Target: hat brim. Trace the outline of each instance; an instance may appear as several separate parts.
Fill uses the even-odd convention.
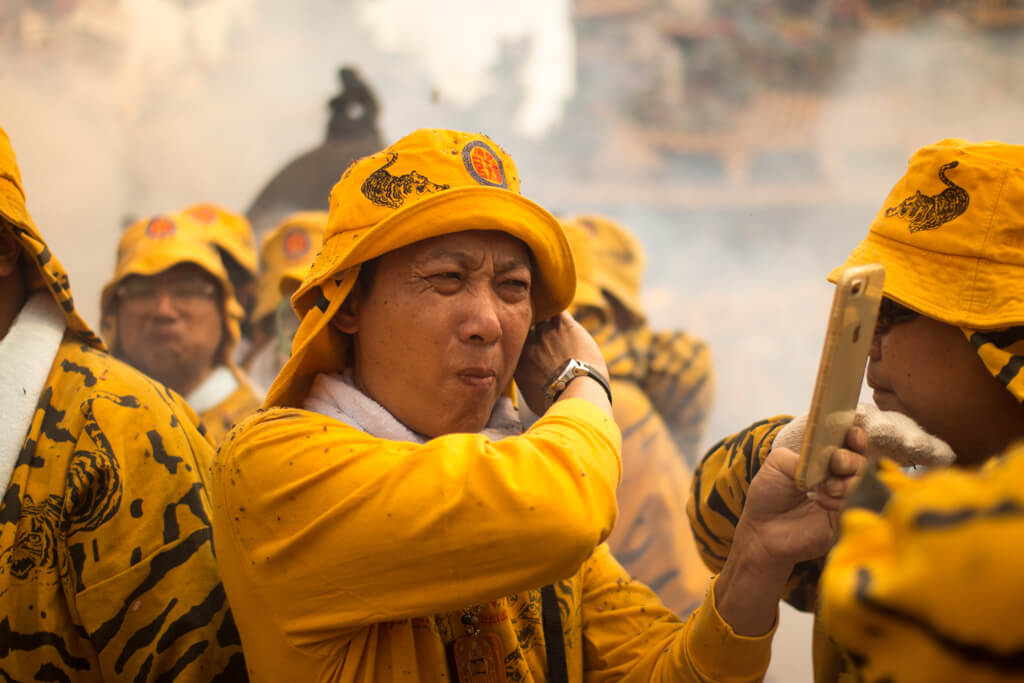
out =
[[[827,277],[834,284],[844,268],[869,263],[881,263],[886,269],[884,295],[926,316],[954,326],[976,329],[997,329],[1024,324],[1024,289],[1010,284],[1019,281],[1020,267],[987,261],[980,267],[982,260],[976,257],[954,255],[924,250],[870,231],[866,238],[854,249],[844,264],[832,270]],[[988,292],[992,298],[985,300],[978,299],[978,292]],[[968,296],[974,292],[974,301]]]
[[[292,354],[268,392],[264,406],[299,405],[315,373],[342,371],[345,350],[341,335],[330,326],[330,321],[353,286],[360,264],[401,248],[430,238],[472,230],[492,230],[507,233],[523,241],[531,251],[535,265],[533,283],[534,321],[545,320],[567,309],[575,293],[576,275],[573,257],[562,227],[551,214],[535,203],[517,193],[483,186],[468,186],[440,192],[397,211],[376,225],[338,232],[327,239],[291,301],[302,322],[293,342]],[[318,308],[312,315],[306,316],[314,306]]]
[[[293,298],[299,313],[303,315],[308,307],[298,310],[311,291],[332,274],[425,239],[471,230],[491,230],[505,232],[523,241],[530,249],[537,267],[534,273],[533,298],[535,321],[547,319],[566,309],[574,296],[576,278],[571,251],[560,224],[548,211],[521,195],[501,189],[482,186],[468,186],[440,192],[395,212],[383,221],[364,230],[349,230],[335,234],[326,240],[320,252]]]

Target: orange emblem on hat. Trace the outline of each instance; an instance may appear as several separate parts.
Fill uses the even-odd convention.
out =
[[[463,160],[467,170],[474,179],[481,184],[503,188],[507,188],[507,183],[504,173],[503,165],[500,159],[488,145],[482,141],[478,140],[468,143],[463,149]]]
[[[187,210],[187,214],[201,222],[207,224],[214,222],[216,220],[217,216],[215,209],[207,206],[195,206]]]
[[[176,227],[175,222],[163,217],[157,217],[150,221],[146,228],[146,232],[147,236],[156,239],[166,238],[175,233]]]
[[[311,245],[311,241],[309,236],[302,228],[294,228],[285,235],[283,242],[283,249],[285,257],[289,259],[298,259],[304,256],[309,252]]]

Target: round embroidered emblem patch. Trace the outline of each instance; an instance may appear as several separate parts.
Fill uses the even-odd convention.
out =
[[[309,236],[302,228],[294,228],[288,231],[284,237],[282,245],[285,257],[292,260],[301,258],[309,252],[311,245],[311,241]]]
[[[478,140],[469,143],[463,148],[462,155],[465,166],[470,175],[479,183],[483,185],[498,187],[507,189],[507,182],[501,160],[487,144]]]
[[[202,223],[207,224],[213,223],[216,220],[217,216],[216,210],[211,207],[205,206],[198,206],[189,209],[187,212],[190,216]]]
[[[158,217],[151,220],[146,227],[146,234],[151,238],[156,239],[160,239],[168,237],[174,234],[176,230],[176,226],[174,222],[164,217]]]

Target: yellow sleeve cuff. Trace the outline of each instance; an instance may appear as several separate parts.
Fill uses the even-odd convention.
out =
[[[717,575],[711,585],[702,607],[691,616],[687,636],[687,648],[691,664],[704,679],[724,683],[736,683],[761,680],[765,674],[770,660],[772,639],[778,624],[778,612],[772,629],[762,636],[750,637],[736,634],[733,629],[721,616],[715,603],[714,582],[718,579]]]

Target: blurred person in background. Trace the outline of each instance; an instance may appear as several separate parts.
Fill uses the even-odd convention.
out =
[[[629,361],[609,334],[602,337],[613,344],[608,348],[600,347],[611,374],[610,381],[613,398],[613,415],[622,433],[622,477],[617,493],[619,517],[608,541],[611,551],[629,575],[649,586],[669,608],[680,615],[687,615],[700,605],[706,592],[710,574],[698,555],[686,515],[685,494],[690,488],[690,472],[677,450],[668,429],[633,373],[614,371]],[[610,300],[597,286],[599,277],[595,253],[606,245],[597,245],[597,234],[578,221],[561,221],[573,253],[577,276],[576,293],[570,311],[586,330],[603,330],[614,314]]]
[[[104,286],[101,296],[102,331],[114,355],[180,393],[199,415],[213,443],[218,444],[234,424],[259,407],[262,400],[246,375],[235,366],[232,353],[238,341],[241,310],[219,253],[208,243],[208,231],[182,212],[141,219],[127,229],[120,239],[114,278]]]
[[[612,376],[634,382],[643,389],[667,426],[688,469],[692,470],[698,459],[698,450],[714,398],[715,382],[710,350],[705,341],[684,331],[651,331],[640,300],[641,281],[646,259],[641,244],[625,227],[605,217],[594,215],[581,215],[572,220],[591,234],[596,284],[605,300],[609,315],[580,319],[582,323],[600,345]]]
[[[886,267],[884,295],[865,373],[876,406],[860,405],[856,425],[867,434],[868,454],[887,457],[904,466],[955,464],[962,469],[978,468],[1024,435],[1024,378],[1020,373],[1024,334],[1024,300],[1019,292],[1024,270],[1024,147],[995,142],[975,143],[951,138],[918,150],[875,218],[868,235],[843,266],[877,262]],[[974,543],[971,507],[957,508],[977,485],[953,495],[950,485],[963,479],[958,474],[935,476],[933,525],[887,516],[915,509],[923,499],[916,484],[894,484],[911,492],[907,500],[866,521],[864,513],[851,514],[851,539],[844,537],[834,554],[839,564],[832,574],[847,581],[832,585],[833,615],[854,614],[849,625],[834,616],[828,625],[839,628],[855,656],[844,658],[818,622],[815,631],[815,680],[820,681],[885,680],[990,680],[986,649],[1005,651],[1009,638],[1020,645],[1020,631],[1003,630],[1004,618],[989,619],[987,608],[1005,604],[1004,584],[968,581],[967,565],[975,566],[979,576],[1001,575],[1002,568],[985,568],[958,539]],[[743,527],[759,528],[782,515],[792,515],[815,503],[795,495],[793,510],[750,511],[749,490],[772,453],[785,452],[790,459],[800,449],[807,417],[778,416],[759,422],[712,447],[696,471],[689,511],[698,546],[708,566],[715,570],[742,550],[737,540]],[[773,582],[766,578],[764,592],[780,592],[797,609],[817,612],[820,573],[826,556],[776,571]],[[967,581],[935,592],[938,581],[956,574]],[[909,546],[895,550],[892,534],[907,531]],[[886,643],[877,659],[867,644],[881,646],[887,633],[903,635]],[[853,632],[853,628],[868,623],[888,622],[885,629]],[[986,666],[968,676],[973,651]],[[922,564],[919,553],[927,546],[937,555]],[[897,567],[897,560],[917,557],[918,565]],[[863,664],[871,674],[864,680],[855,671]],[[996,467],[993,472],[1015,473],[1015,467]],[[957,642],[979,647],[956,651]],[[907,678],[894,675],[914,669]],[[861,577],[854,587],[850,574]]]
[[[198,431],[198,418],[180,398],[142,374],[112,358],[75,309],[67,273],[47,245],[28,212],[18,166],[7,134],[0,128],[0,412],[4,423],[0,444],[0,600],[0,671],[8,681],[242,681],[247,679],[239,641],[214,561],[205,481],[214,450]]]
[[[209,202],[202,202],[190,206],[181,211],[205,228],[205,234],[209,243],[217,249],[234,291],[236,300],[241,304],[243,316],[240,322],[240,337],[234,353],[235,361],[244,366],[252,352],[252,314],[258,294],[258,262],[252,227],[245,216]]]
[[[260,255],[260,277],[258,282],[256,303],[252,314],[253,350],[246,370],[258,387],[269,387],[290,354],[291,342],[299,323],[289,299],[299,286],[320,248],[328,215],[325,210],[294,213],[265,235],[261,242]]]
[[[452,131],[420,130],[347,168],[333,191],[323,247],[292,300],[301,319],[288,362],[277,376],[261,411],[234,429],[220,450],[211,485],[218,559],[254,680],[409,681],[755,681],[764,678],[772,636],[739,637],[730,624],[744,622],[748,608],[740,602],[720,611],[713,594],[684,623],[616,562],[605,543],[617,515],[621,434],[613,419],[606,365],[594,340],[566,313],[577,283],[571,252],[559,222],[520,193],[515,162],[487,137]],[[831,531],[823,525],[798,535],[785,519],[771,536],[736,540],[784,558],[820,555]],[[860,461],[857,453],[841,448],[836,454],[822,505],[838,506]],[[760,565],[731,566],[726,588],[745,595],[761,581]],[[513,377],[539,419],[524,433],[514,408]],[[779,506],[776,487],[754,486],[751,505]]]

